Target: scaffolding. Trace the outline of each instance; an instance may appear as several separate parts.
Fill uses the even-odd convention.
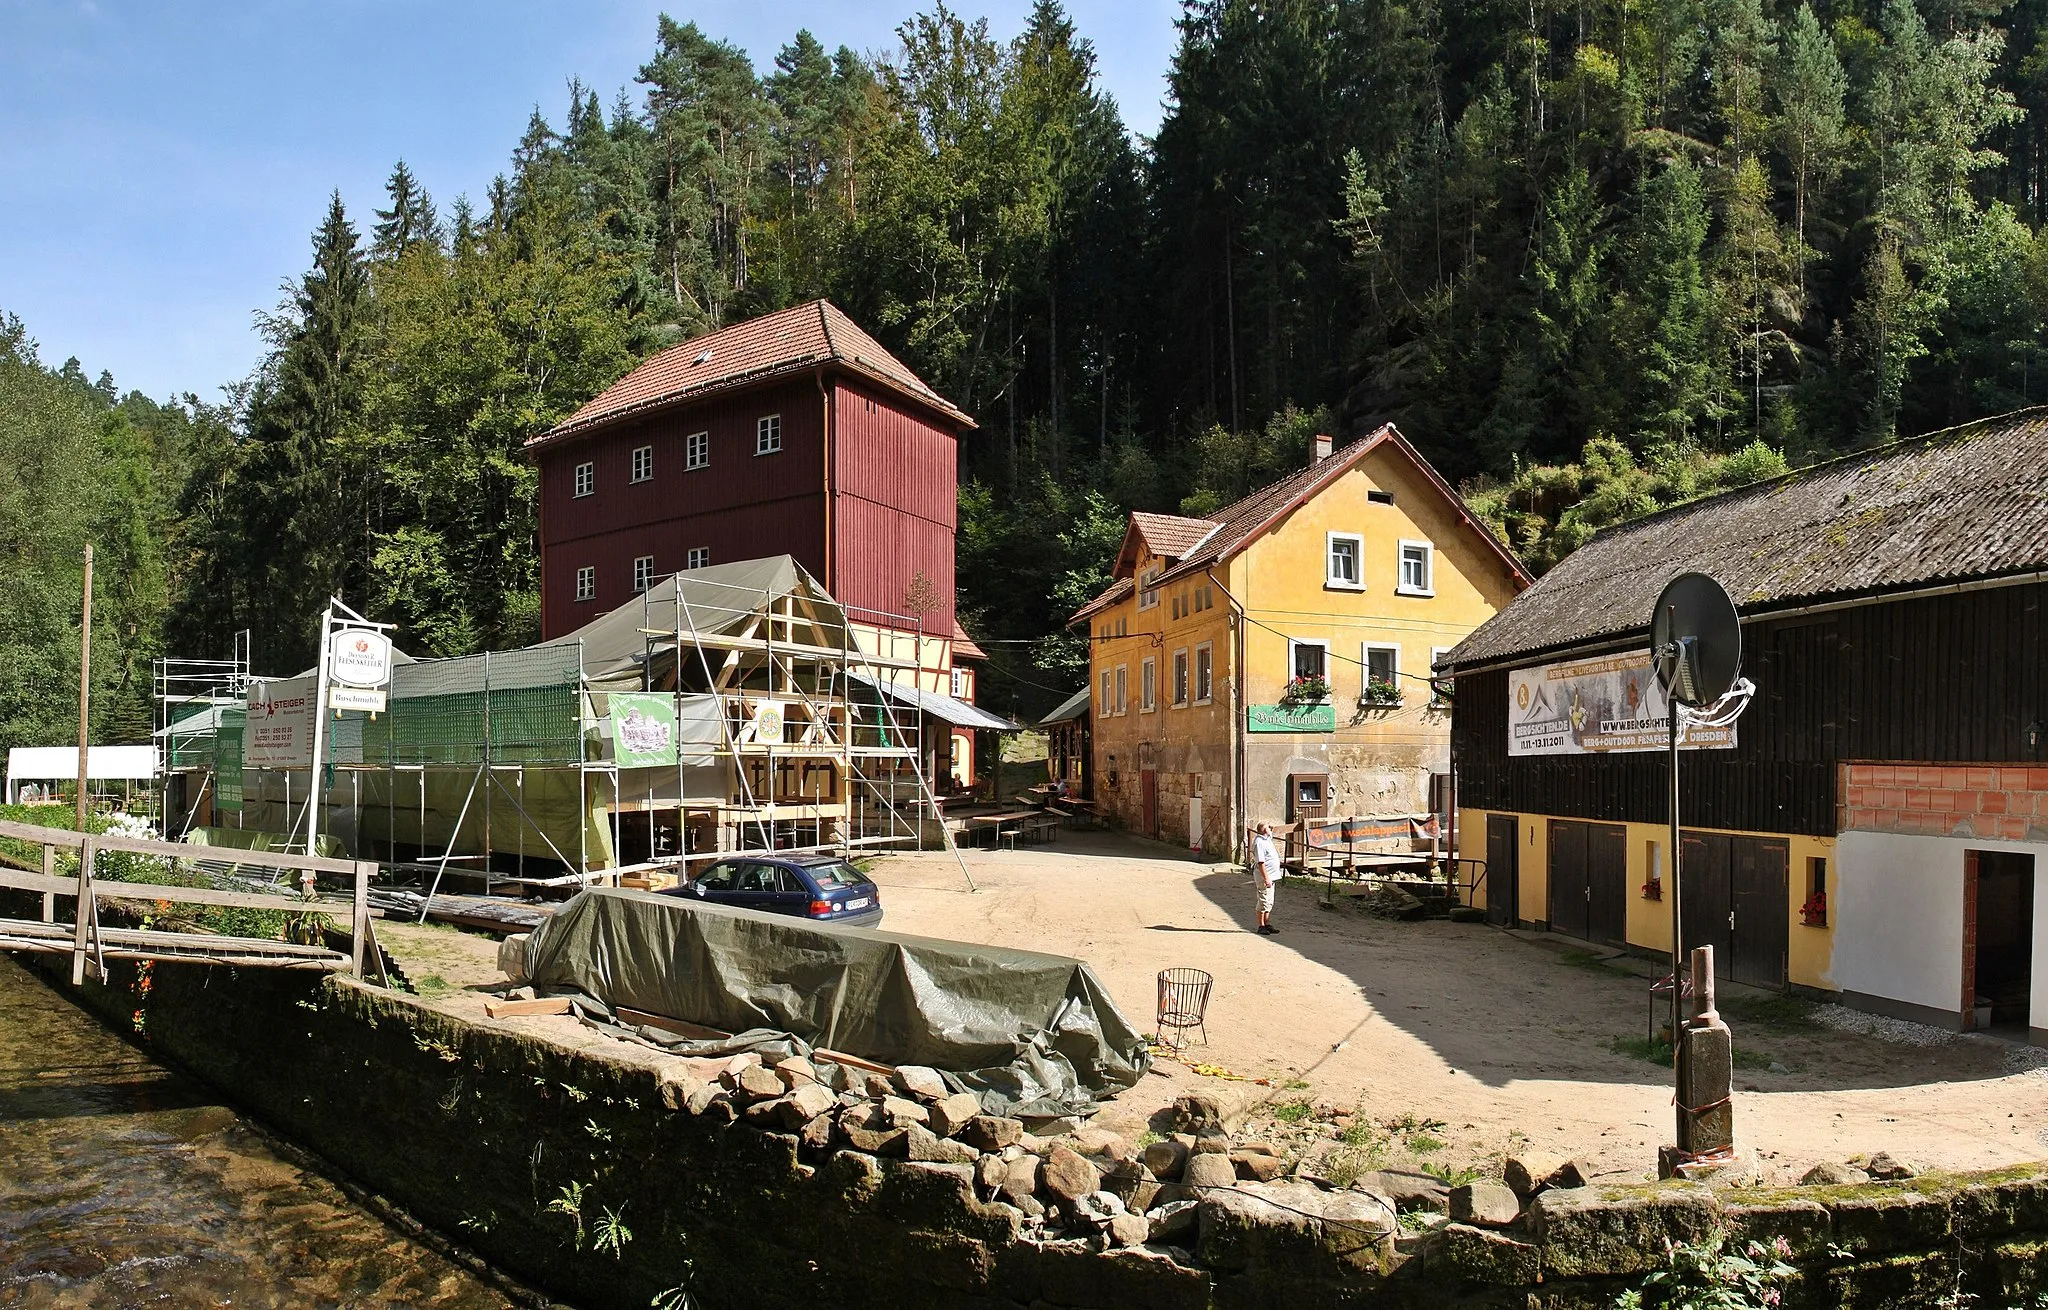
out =
[[[952,845],[933,793],[922,714],[904,712],[886,688],[931,672],[922,655],[908,661],[871,648],[837,603],[793,560],[785,556],[694,570],[654,582],[636,604],[600,617],[573,634],[528,648],[450,659],[398,660],[385,713],[331,712],[329,756],[317,778],[301,746],[313,719],[313,675],[271,680],[228,669],[201,708],[177,717],[168,673],[159,686],[166,721],[194,725],[167,748],[173,771],[204,776],[185,824],[206,838],[272,849],[300,849],[317,805],[321,851],[415,867],[436,886],[448,875],[535,888],[679,865],[742,849],[837,850],[881,844]],[[653,750],[635,733],[651,722],[669,729]]]

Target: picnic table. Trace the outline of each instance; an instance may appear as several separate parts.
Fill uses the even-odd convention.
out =
[[[1010,836],[1013,845],[1019,835],[1030,835],[1039,839],[1048,839],[1057,832],[1058,820],[1038,810],[1020,810],[1000,813],[970,816],[964,821],[970,832],[989,832],[991,850],[999,845],[1005,835]]]

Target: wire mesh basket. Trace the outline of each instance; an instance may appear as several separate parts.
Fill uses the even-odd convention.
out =
[[[1177,1051],[1184,1047],[1189,1031],[1199,1031],[1203,1045],[1207,1044],[1205,1021],[1206,1006],[1213,986],[1213,976],[1206,971],[1190,968],[1171,968],[1160,972],[1157,977],[1158,997],[1156,1031],[1160,1044]]]

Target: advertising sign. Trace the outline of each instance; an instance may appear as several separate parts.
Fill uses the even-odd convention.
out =
[[[1332,703],[1295,707],[1276,705],[1252,705],[1247,707],[1247,731],[1253,733],[1321,733],[1334,732],[1336,728],[1336,711]]]
[[[350,687],[367,688],[381,687],[391,680],[392,648],[389,639],[380,632],[366,629],[342,629],[331,633],[329,651],[329,674],[331,681]],[[362,708],[357,706],[337,706],[337,708]]]
[[[614,693],[609,697],[615,761],[621,767],[674,766],[678,761],[676,711],[673,696],[655,693]]]
[[[254,684],[250,692],[244,728],[242,758],[244,769],[308,768],[311,764],[312,739],[316,708],[313,692],[304,679],[295,679],[283,684]]]
[[[1664,692],[1655,677],[1649,652],[1644,650],[1511,671],[1509,678],[1509,756],[1577,755],[1658,751],[1668,749],[1669,710]],[[1733,725],[1720,729],[1687,728],[1679,744],[1685,749],[1730,749],[1737,743]]]

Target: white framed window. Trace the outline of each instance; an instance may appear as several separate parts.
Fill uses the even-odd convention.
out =
[[[653,475],[653,447],[649,445],[633,448],[631,459],[631,481],[635,483],[651,480]]]
[[[1194,702],[1199,705],[1209,704],[1212,698],[1213,666],[1212,646],[1206,643],[1196,647],[1194,654]]]
[[[1100,691],[1097,698],[1096,711],[1097,717],[1108,717],[1113,711],[1112,686],[1112,671],[1105,667],[1100,674]]]
[[[1150,656],[1141,660],[1140,703],[1141,712],[1153,712],[1156,708],[1156,660]]]
[[[1319,640],[1289,639],[1289,679],[1312,678],[1328,680],[1328,642]]]
[[[633,563],[633,591],[637,593],[647,591],[652,582],[654,567],[654,557],[650,555],[636,557]]]
[[[756,455],[761,456],[780,452],[783,448],[780,417],[778,413],[757,419]]]
[[[1361,661],[1363,665],[1362,694],[1367,700],[1388,704],[1398,703],[1403,697],[1400,675],[1400,649],[1396,644],[1363,643]]]
[[[594,600],[595,588],[594,578],[595,572],[594,566],[581,566],[575,572],[575,599],[580,602]]]
[[[970,679],[965,669],[956,667],[950,671],[950,694],[956,699],[965,699],[970,693]]]
[[[1402,540],[1399,544],[1399,570],[1397,594],[1421,596],[1433,596],[1433,545],[1424,541]]]
[[[1330,532],[1327,536],[1327,549],[1326,586],[1335,589],[1360,590],[1364,588],[1362,577],[1363,540],[1361,534]]]
[[[1188,649],[1175,650],[1173,657],[1171,691],[1171,703],[1177,707],[1184,707],[1189,703],[1191,666]]]
[[[710,551],[708,547],[697,547],[688,549],[686,567],[692,570],[704,568],[710,564]]]
[[[1115,682],[1114,713],[1120,716],[1126,714],[1128,710],[1127,694],[1128,690],[1127,666],[1119,664],[1115,669]]]
[[[1449,703],[1449,698],[1446,694],[1444,688],[1449,682],[1447,675],[1439,666],[1443,656],[1453,648],[1449,647],[1433,646],[1431,650],[1431,704],[1441,706]]]
[[[694,470],[708,467],[710,450],[708,431],[689,434],[686,438],[686,470]]]
[[[1138,609],[1143,610],[1153,608],[1159,604],[1159,594],[1154,584],[1163,571],[1163,567],[1156,564],[1148,567],[1139,574],[1139,588]]]
[[[575,466],[573,480],[573,495],[580,498],[594,494],[594,462],[583,462]]]

